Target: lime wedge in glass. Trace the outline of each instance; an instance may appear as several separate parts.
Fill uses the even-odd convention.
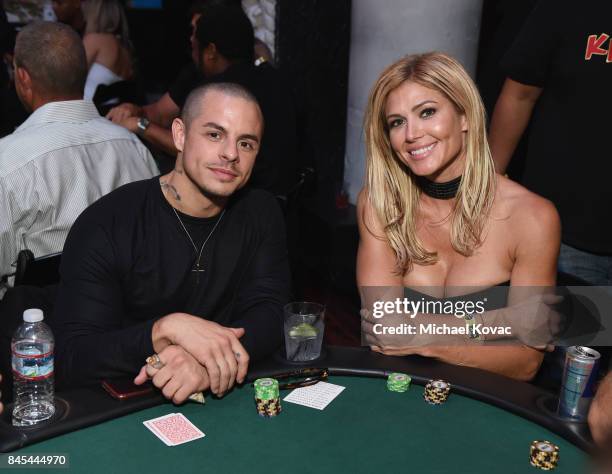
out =
[[[300,337],[301,338],[313,338],[317,337],[318,331],[315,327],[307,323],[302,323],[290,329],[289,333],[289,337],[296,338]]]

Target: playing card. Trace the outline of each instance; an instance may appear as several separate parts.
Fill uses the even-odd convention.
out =
[[[314,385],[295,389],[282,400],[292,403],[298,404],[312,408],[322,410],[345,389],[345,387],[321,381]]]
[[[180,413],[174,413],[169,415],[150,420],[144,424],[155,434],[159,436],[165,443],[166,439],[171,447],[204,437],[206,435],[189,421],[185,416]]]
[[[155,435],[163,442],[168,446],[172,446],[172,444],[156,427],[151,424],[151,422],[165,418],[175,414],[176,413],[172,413],[154,419],[143,421],[143,424]]]

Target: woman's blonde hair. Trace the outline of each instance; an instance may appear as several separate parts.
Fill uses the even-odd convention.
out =
[[[121,3],[117,0],[87,0],[82,4],[86,25],[85,33],[106,33],[116,35],[124,47],[131,49],[131,44],[129,38],[129,30],[126,15]]]
[[[454,250],[468,257],[482,242],[482,235],[493,203],[495,192],[495,170],[486,137],[486,119],[484,106],[474,83],[459,62],[447,55],[439,52],[431,52],[423,54],[406,56],[385,69],[371,91],[365,116],[366,168],[366,196],[383,227],[385,236],[376,236],[387,239],[396,256],[397,272],[402,275],[411,270],[414,263],[422,265],[432,264],[437,261],[437,253],[427,250],[417,236],[416,219],[421,191],[415,176],[396,154],[391,146],[385,112],[388,95],[407,80],[439,92],[449,99],[459,113],[465,116],[467,124],[464,150],[466,157],[465,164],[454,207],[451,213],[451,242]]]

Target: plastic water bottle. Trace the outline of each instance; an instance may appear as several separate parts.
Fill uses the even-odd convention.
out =
[[[30,426],[52,417],[55,411],[54,398],[54,337],[49,327],[43,321],[44,317],[41,309],[27,309],[22,316],[24,321],[14,334],[11,345],[12,355],[12,368],[14,380],[14,404],[12,422],[13,426]]]

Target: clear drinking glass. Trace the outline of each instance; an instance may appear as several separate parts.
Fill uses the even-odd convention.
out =
[[[303,362],[314,360],[320,357],[324,331],[324,315],[325,307],[317,303],[309,302],[292,302],[284,306],[284,331],[286,351],[286,357],[288,361]]]

